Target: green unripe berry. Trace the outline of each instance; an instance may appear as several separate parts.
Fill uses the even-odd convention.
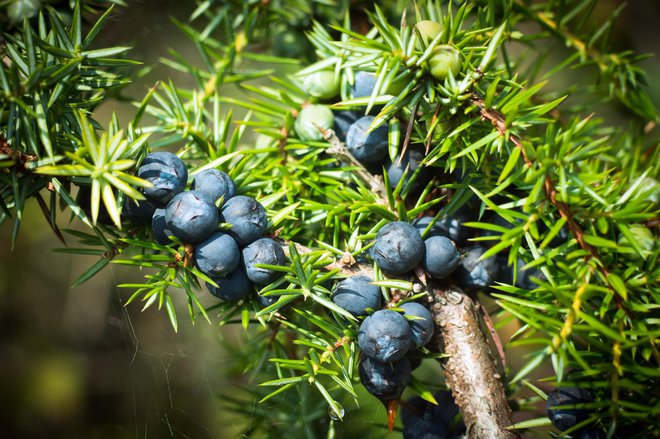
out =
[[[299,138],[304,141],[309,140],[323,140],[323,135],[318,128],[329,129],[333,128],[334,122],[334,117],[332,111],[327,107],[323,105],[308,105],[301,110],[294,124],[295,131]]]
[[[334,72],[329,70],[321,70],[316,72],[311,73],[303,78],[302,82],[303,88],[309,95],[315,98],[325,100],[333,98],[339,93],[339,82]]]
[[[422,39],[425,43],[427,45],[438,35],[443,32],[443,25],[437,22],[429,20],[422,20],[415,24],[415,26],[419,32]]]
[[[461,60],[459,51],[452,46],[444,45],[435,47],[428,62],[430,73],[435,79],[442,80],[446,79],[449,75],[449,71],[455,78],[460,71],[461,67]]]

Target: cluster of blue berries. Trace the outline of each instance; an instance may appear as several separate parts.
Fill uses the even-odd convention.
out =
[[[476,236],[464,223],[477,220],[478,208],[474,207],[468,202],[460,208],[453,214],[434,221],[434,217],[427,216],[416,219],[412,224],[425,236],[427,241],[434,237],[445,237],[451,240],[460,250],[459,263],[452,275],[454,282],[464,290],[470,293],[474,293],[486,291],[497,282],[514,285],[523,289],[531,290],[537,287],[538,281],[546,279],[540,270],[533,268],[519,270],[514,283],[514,276],[513,267],[507,264],[508,255],[506,252],[481,260],[481,256],[489,250],[489,243],[472,243],[468,240]],[[510,224],[500,219],[499,215],[483,220],[509,228]],[[442,278],[434,274],[426,264],[424,269],[436,279]],[[479,236],[489,236],[492,232],[484,231]],[[519,257],[518,262],[519,269],[525,264]],[[566,240],[565,236],[557,240]]]
[[[380,288],[367,276],[360,275],[345,279],[337,285],[332,298],[334,303],[356,316],[366,316],[360,325],[357,340],[362,354],[359,367],[360,379],[367,390],[384,402],[398,401],[403,391],[410,383],[413,366],[411,359],[417,359],[409,354],[427,344],[432,338],[434,327],[432,313],[423,305],[416,302],[407,302],[395,309],[381,309],[382,303]],[[450,273],[458,263],[458,252],[449,239],[449,255],[440,254],[445,250],[444,243],[438,244],[433,240],[423,241],[417,229],[408,223],[396,222],[385,225],[379,232],[371,256],[384,271],[397,274],[408,272],[420,263],[427,252],[424,247],[429,246],[428,265],[434,273]]]
[[[410,384],[412,369],[420,364],[409,353],[427,344],[433,335],[434,326],[431,312],[420,303],[408,302],[400,306],[397,311],[390,309],[381,309],[382,299],[380,288],[372,283],[372,279],[362,274],[345,279],[337,284],[332,297],[334,303],[356,316],[366,316],[359,327],[358,342],[362,355],[359,366],[359,374],[362,383],[368,391],[385,403],[392,401],[398,401],[403,391]]]
[[[396,309],[382,309],[382,297],[379,289],[370,278],[362,275],[348,278],[339,283],[333,294],[334,303],[356,316],[366,316],[360,325],[357,340],[362,354],[359,367],[360,380],[367,390],[385,403],[399,400],[404,389],[409,385],[418,355],[410,354],[430,341],[433,334],[434,326],[432,314],[424,305],[414,302],[405,303]],[[437,280],[445,279],[451,276],[453,281],[468,291],[473,292],[484,290],[497,280],[501,280],[503,261],[497,258],[478,259],[489,248],[482,245],[468,245],[467,241],[471,236],[463,223],[469,220],[464,208],[454,215],[437,221],[432,217],[422,217],[411,223],[397,221],[386,224],[378,232],[371,250],[371,257],[382,271],[389,275],[406,275],[421,266],[428,276]],[[461,254],[458,243],[463,247]]]
[[[378,310],[364,319],[359,328],[358,337],[358,343],[362,356],[360,361],[359,370],[361,382],[369,392],[384,402],[393,401],[398,401],[401,395],[410,382],[413,366],[419,365],[409,354],[427,344],[433,335],[434,325],[431,312],[422,304],[415,302],[406,302],[398,308],[401,312],[390,309]]]
[[[470,293],[486,291],[497,282],[514,283],[513,268],[507,262],[508,255],[503,254],[481,260],[482,255],[490,249],[488,243],[473,243],[469,241],[476,234],[464,224],[476,220],[479,209],[468,202],[450,215],[438,218],[427,216],[415,219],[412,223],[397,221],[385,225],[378,232],[370,254],[377,266],[388,276],[409,275],[414,269],[423,269],[427,277],[437,280],[450,281]],[[356,316],[365,317],[359,328],[358,343],[361,353],[359,368],[360,380],[367,390],[385,403],[399,400],[404,389],[409,385],[414,364],[421,357],[412,352],[428,343],[433,333],[433,321],[431,312],[420,303],[410,302],[393,309],[383,309],[380,288],[372,284],[373,280],[365,276],[355,276],[339,282],[332,296],[334,303]],[[412,144],[400,159],[391,161],[388,154],[389,130],[387,124],[370,130],[375,117],[362,111],[332,111],[328,106],[317,103],[305,106],[297,116],[294,127],[298,137],[307,141],[321,141],[325,130],[332,129],[354,158],[373,174],[385,173],[392,189],[397,187],[403,178],[407,184],[412,175],[416,175],[415,183],[409,190],[417,190],[429,180],[428,170],[419,165],[424,159],[424,151]],[[303,86],[312,97],[319,101],[327,101],[336,97],[338,91],[334,71],[320,71],[304,79]],[[378,79],[372,72],[356,72],[350,94],[351,98],[364,98],[372,95]],[[535,279],[543,279],[542,273],[535,269],[518,272],[514,285],[527,289],[536,289]],[[496,222],[499,217],[495,215],[485,221]],[[505,221],[501,226],[510,227]],[[524,265],[520,259],[518,266]]]
[[[254,290],[254,285],[263,285],[271,283],[281,277],[281,272],[263,268],[258,265],[286,265],[286,259],[281,246],[272,239],[265,237],[268,225],[266,209],[252,197],[237,194],[236,184],[229,175],[216,169],[206,169],[194,177],[189,190],[185,190],[189,174],[184,162],[177,155],[167,152],[155,152],[146,156],[137,172],[137,176],[150,182],[153,186],[143,190],[147,201],[139,204],[127,199],[122,213],[132,222],[144,224],[150,221],[154,239],[160,244],[168,245],[173,235],[184,243],[194,245],[194,260],[197,268],[215,282],[218,286],[207,283],[207,287],[212,294],[226,301],[237,301],[248,298]],[[219,224],[229,225],[228,229],[219,229]]]
[[[341,281],[333,296],[334,302],[355,315],[362,316],[367,315],[359,327],[358,342],[362,355],[359,368],[361,381],[367,390],[384,402],[398,400],[410,381],[412,370],[409,353],[427,344],[433,335],[434,325],[432,314],[423,304],[409,301],[398,307],[398,311],[391,309],[381,309],[381,296],[379,288],[371,284],[372,280],[364,276],[358,276]],[[434,237],[423,241],[419,232],[413,225],[403,222],[392,222],[381,228],[377,235],[371,254],[375,262],[383,271],[393,274],[402,274],[410,271],[422,262],[428,271],[439,277],[444,277],[455,269],[459,261],[459,254],[454,244],[446,237]],[[367,316],[369,310],[376,311]]]

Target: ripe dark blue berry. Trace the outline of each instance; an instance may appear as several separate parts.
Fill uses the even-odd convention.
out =
[[[137,172],[137,176],[152,183],[154,187],[144,188],[144,195],[151,201],[159,207],[163,207],[176,195],[185,190],[188,174],[185,164],[179,157],[174,154],[169,152],[159,151],[147,155],[141,164]]]
[[[421,262],[424,255],[425,246],[417,229],[409,223],[396,221],[389,223],[382,227],[379,231],[376,237],[375,243],[371,250],[371,255],[375,262],[383,270],[395,274],[403,274],[411,270]]]
[[[485,289],[491,285],[498,279],[499,271],[498,258],[492,257],[480,261],[479,258],[489,249],[480,245],[465,247],[465,251],[461,257],[461,262],[457,270],[459,279],[459,283],[462,288],[469,292],[477,292]]]
[[[595,427],[591,427],[580,431],[576,439],[606,439],[607,436],[603,430]]]
[[[237,244],[242,248],[260,238],[264,236],[267,228],[267,215],[263,206],[252,197],[239,195],[228,200],[223,206],[221,211],[220,220],[227,223],[231,224],[231,228],[227,232],[235,239]]]
[[[403,315],[391,310],[380,310],[365,318],[359,328],[358,337],[358,344],[363,354],[368,357],[383,362],[389,362],[396,361],[404,357],[413,345],[413,335],[409,324]]]
[[[358,113],[354,111],[346,110],[341,111],[334,112],[334,130],[337,137],[340,141],[345,142],[348,130],[353,123],[360,117]]]
[[[253,285],[248,278],[243,268],[239,266],[224,278],[212,278],[219,285],[216,287],[207,283],[207,288],[211,294],[225,301],[234,302],[248,298],[254,289]]]
[[[409,359],[405,358],[389,363],[384,363],[368,357],[362,357],[359,366],[359,374],[361,382],[368,392],[377,397],[382,401],[398,400],[405,389],[411,381],[411,369]]]
[[[91,207],[91,186],[78,186],[78,192],[76,198],[76,202],[81,209],[90,219],[92,218]],[[99,209],[97,219],[97,223],[108,225],[112,225],[114,223],[107,210],[104,203],[101,201],[99,205]]]
[[[495,281],[510,285],[513,284],[513,267],[508,265],[508,254],[504,253],[499,253],[493,257],[497,259],[497,265],[499,266],[498,275]],[[518,267],[520,267],[525,264],[519,260]]]
[[[475,220],[477,218],[478,208],[475,208],[466,203],[450,216],[440,219],[436,224],[442,232],[442,235],[447,236],[459,246],[465,245],[472,234],[472,230],[465,226],[464,223]]]
[[[225,202],[236,195],[236,185],[229,175],[216,169],[208,169],[201,172],[195,176],[191,185],[191,190],[196,190],[208,195],[214,203],[223,196]]]
[[[378,286],[371,284],[373,280],[366,276],[354,276],[341,281],[338,285],[333,294],[332,299],[334,303],[357,317],[367,315],[367,309],[378,310],[381,305],[381,292]]]
[[[418,351],[410,351],[406,356],[410,362],[411,368],[413,370],[417,369],[421,364],[423,359],[418,353],[415,353]]]
[[[245,270],[248,277],[252,282],[258,285],[264,285],[273,282],[281,277],[285,273],[264,268],[257,267],[258,264],[277,265],[282,266],[286,265],[286,259],[283,251],[280,245],[270,238],[261,238],[244,248],[242,253]]]
[[[433,317],[430,311],[425,307],[419,303],[413,302],[409,302],[399,306],[404,312],[404,317],[413,317],[413,319],[407,319],[411,329],[413,342],[415,348],[421,347],[427,344],[430,340],[434,331],[434,326]]]
[[[173,235],[187,243],[197,243],[202,241],[209,237],[217,228],[219,217],[218,211],[214,204],[210,203],[208,195],[195,191],[187,191],[177,195],[168,203],[165,214],[166,227],[171,231]]]
[[[424,154],[420,151],[414,149],[408,151],[403,157],[400,162],[398,157],[388,165],[386,170],[391,187],[394,188],[398,185],[406,169],[407,169],[406,182],[408,181],[418,167],[420,163],[424,158]],[[415,182],[415,186],[419,186],[420,179],[420,175]]]
[[[227,275],[238,267],[240,260],[240,251],[234,239],[226,233],[216,232],[208,238],[200,243],[195,248],[195,262],[200,271],[212,278],[220,278]]]
[[[497,214],[493,214],[483,220],[483,221],[495,226],[497,226],[506,229],[511,229],[519,225],[515,223],[513,224],[509,222],[504,218]],[[498,237],[498,239],[493,240],[489,241],[485,241],[484,244],[489,245],[493,245],[499,242],[499,237],[505,232],[493,230],[483,230],[480,232],[480,236],[489,236]],[[521,221],[516,219],[516,223],[517,222]]]
[[[556,407],[565,405],[569,406],[584,403],[593,402],[593,396],[588,390],[572,387],[563,387],[555,390],[547,394],[546,408],[547,414],[553,425],[561,431],[564,431],[587,419],[589,415],[589,410],[581,408],[556,408]]]
[[[433,236],[428,238],[424,241],[425,247],[424,257],[422,261],[425,270],[434,278],[441,279],[451,274],[457,267],[460,261],[460,254],[453,241],[443,236]]]
[[[129,197],[125,197],[121,213],[122,217],[132,224],[141,225],[149,224],[151,221],[156,208],[156,206],[147,200],[136,201]]]
[[[257,302],[263,308],[265,308],[277,302],[281,296],[276,295],[268,296],[261,295],[259,294],[255,291],[254,293],[254,297]]]
[[[464,423],[460,421],[459,413],[459,409],[449,391],[441,391],[434,394],[434,396],[439,405],[436,405],[424,400],[420,397],[415,397],[402,403],[402,407],[401,414],[403,426],[403,439],[457,439],[462,438],[465,431],[465,427]]]
[[[515,284],[519,288],[530,290],[536,289],[539,282],[546,279],[543,273],[534,267],[523,270],[522,267],[526,264],[520,257],[517,262],[517,267],[518,271]],[[504,254],[498,254],[495,258],[497,259],[497,263],[500,267],[497,281],[506,284],[513,284],[513,266],[508,266],[508,255]]]
[[[387,156],[388,140],[388,129],[387,125],[382,125],[370,132],[369,128],[374,118],[373,116],[364,116],[359,119],[349,127],[346,137],[346,146],[352,155],[359,161],[365,164],[381,162]]]
[[[446,232],[441,228],[439,220],[434,222],[434,217],[429,216],[425,216],[416,219],[411,223],[418,231],[422,235],[427,229],[432,222],[433,222],[433,226],[428,230],[424,236],[424,239],[435,236],[446,236]]]
[[[171,241],[168,236],[173,236],[172,232],[167,228],[165,220],[165,215],[166,209],[160,208],[155,210],[153,216],[152,215],[151,227],[153,235],[155,241],[162,245],[168,245]]]
[[[541,271],[537,269],[532,267],[525,270],[519,270],[516,280],[516,286],[523,289],[532,290],[536,289],[540,281],[546,280],[545,275]],[[525,264],[520,261],[518,266],[521,267]]]
[[[355,74],[354,83],[351,89],[352,98],[367,97],[371,96],[375,87],[377,80],[376,74],[360,71]]]

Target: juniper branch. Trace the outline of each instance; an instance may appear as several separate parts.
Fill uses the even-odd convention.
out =
[[[604,277],[609,289],[614,293],[615,300],[619,308],[624,308],[623,303],[620,297],[608,280],[609,272],[605,263],[599,254],[595,247],[586,242],[584,232],[575,219],[567,203],[557,200],[557,190],[555,184],[547,173],[544,178],[544,186],[546,197],[555,207],[561,216],[566,220],[566,224],[569,230],[581,248],[588,252],[588,258],[594,259],[598,264],[598,268]],[[511,133],[507,128],[504,115],[492,108],[488,108],[482,98],[477,94],[473,94],[471,101],[479,110],[482,117],[487,120],[497,129],[500,134],[511,141],[516,147],[520,149],[524,162],[527,167],[532,167],[533,163],[523,144],[523,139],[515,134]]]
[[[428,305],[434,317],[435,331],[433,345],[450,356],[441,360],[445,373],[445,378],[460,409],[470,438],[489,439],[511,439],[519,437],[515,432],[506,429],[513,424],[511,408],[508,403],[505,390],[495,357],[491,352],[487,339],[480,326],[479,305],[477,301],[456,287],[429,283]],[[348,264],[342,259],[326,265],[324,269],[329,271],[336,270],[345,275],[364,275],[375,278],[372,265],[358,263]],[[313,250],[300,244],[295,244],[298,253],[303,254],[309,253]],[[288,253],[288,245],[283,242],[282,249]]]

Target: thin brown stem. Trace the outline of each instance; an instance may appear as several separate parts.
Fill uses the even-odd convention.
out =
[[[406,131],[401,151],[398,159],[395,166],[400,166],[401,162],[404,157],[410,142],[411,137],[415,119],[419,106],[419,101],[417,101],[411,112],[411,116],[407,125]]]
[[[189,267],[192,265],[194,257],[195,247],[193,244],[185,244],[184,249],[184,267]]]

